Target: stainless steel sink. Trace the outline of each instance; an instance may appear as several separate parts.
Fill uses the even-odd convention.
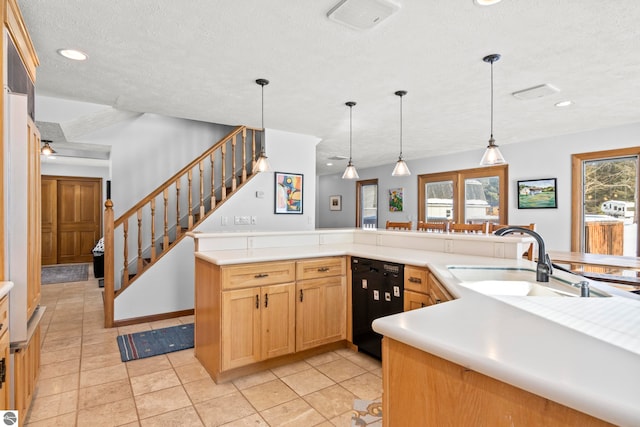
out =
[[[579,283],[583,279],[577,276],[575,282],[556,276],[549,276],[549,282],[536,282],[536,270],[525,268],[491,267],[461,266],[449,266],[449,271],[455,278],[459,280],[461,285],[488,295],[542,296],[571,297],[580,297],[581,291]],[[598,290],[591,288],[589,297],[609,297],[610,295]]]

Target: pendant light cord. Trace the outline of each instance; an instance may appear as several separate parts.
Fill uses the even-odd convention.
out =
[[[261,120],[261,125],[264,133],[264,85],[261,85],[261,115],[262,119]]]
[[[490,96],[491,102],[491,109],[490,130],[490,139],[493,139],[493,125],[494,105],[494,98],[493,77],[493,66],[494,60],[492,60],[491,63],[491,98]]]
[[[402,145],[403,139],[403,103],[403,97],[401,94],[400,99],[400,153],[399,158],[402,159],[403,149],[403,143]]]
[[[349,106],[350,110],[350,150],[349,163],[353,162],[352,161],[352,106]]]

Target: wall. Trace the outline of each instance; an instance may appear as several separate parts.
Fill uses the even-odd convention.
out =
[[[506,145],[499,147],[509,164],[508,215],[509,222],[515,224],[536,223],[537,229],[544,238],[549,249],[570,251],[571,225],[571,154],[636,146],[640,144],[640,122],[627,125]],[[378,224],[383,224],[388,220],[417,221],[417,175],[460,169],[477,168],[484,149],[470,151],[432,158],[406,161],[413,175],[406,177],[391,177],[395,160],[390,153],[389,157],[393,162],[383,166],[358,170],[361,179],[379,178]],[[353,227],[355,222],[355,181],[341,180],[342,170],[339,174],[327,175],[318,178],[318,207],[317,224],[318,228]],[[516,181],[525,179],[549,178],[557,178],[558,209],[517,209]],[[404,187],[405,207],[404,212],[388,212],[388,189]],[[329,211],[328,201],[330,195],[342,195],[342,211]]]

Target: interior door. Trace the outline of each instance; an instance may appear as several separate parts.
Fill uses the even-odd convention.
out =
[[[79,178],[77,179],[58,179],[57,188],[57,263],[61,264],[66,263],[89,262],[93,260],[92,249],[100,238],[101,222],[101,209],[100,205],[101,195],[101,179]]]
[[[56,217],[57,213],[57,180],[49,177],[42,177],[41,184],[41,219],[42,265],[51,265],[57,263],[57,221]]]

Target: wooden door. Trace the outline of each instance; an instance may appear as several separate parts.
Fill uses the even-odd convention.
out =
[[[57,179],[49,177],[42,177],[41,186],[41,231],[42,235],[41,239],[42,245],[42,265],[49,265],[57,263]]]
[[[100,205],[101,197],[101,180],[88,178],[66,179],[58,179],[57,190],[57,260],[59,264],[66,263],[89,262],[93,260],[92,249],[101,236],[101,209]]]
[[[245,289],[222,292],[222,371],[257,362],[261,359],[260,336],[260,288]]]
[[[261,288],[262,303],[261,324],[262,358],[265,359],[292,353],[295,351],[295,283],[267,286]]]

